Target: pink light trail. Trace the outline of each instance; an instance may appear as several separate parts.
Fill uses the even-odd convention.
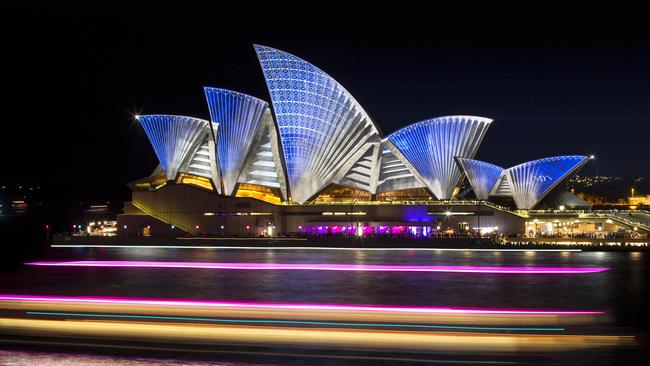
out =
[[[310,270],[333,271],[365,271],[388,272],[433,272],[466,273],[515,274],[573,274],[596,273],[608,270],[608,268],[598,267],[506,267],[484,266],[412,266],[378,265],[334,264],[288,263],[223,263],[201,262],[168,262],[146,261],[65,261],[63,262],[35,262],[27,263],[28,265],[45,266],[96,267],[119,267],[142,268],[181,268],[204,269],[247,270]]]

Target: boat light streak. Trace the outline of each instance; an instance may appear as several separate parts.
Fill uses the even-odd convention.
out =
[[[415,350],[425,352],[450,351],[456,353],[478,352],[518,354],[522,352],[555,352],[584,351],[591,348],[607,348],[616,350],[637,345],[635,336],[580,335],[549,333],[516,333],[470,332],[406,330],[394,330],[386,328],[338,328],[248,325],[234,324],[222,324],[218,326],[180,322],[155,322],[95,319],[67,319],[63,320],[23,318],[0,318],[3,333],[10,337],[28,334],[45,334],[52,337],[97,338],[108,338],[127,341],[134,340],[169,344],[244,345],[300,348],[305,347],[336,350],[341,349],[355,350],[362,349],[373,349],[385,352],[394,351],[406,352]]]
[[[120,305],[141,305],[174,306],[228,308],[234,308],[295,310],[317,310],[371,312],[395,312],[461,314],[495,314],[518,315],[591,315],[604,314],[604,311],[564,310],[545,310],[511,309],[467,308],[437,307],[419,307],[376,305],[325,304],[295,303],[236,302],[200,300],[180,299],[127,298],[99,297],[42,296],[34,295],[22,295],[0,294],[0,301],[43,302],[86,303]]]
[[[404,247],[376,248],[360,248],[338,247],[318,247],[296,246],[209,246],[177,245],[112,245],[90,244],[54,244],[50,247],[57,248],[109,248],[138,249],[213,249],[236,250],[328,250],[351,251],[449,251],[472,252],[581,252],[583,249],[502,249],[472,248],[408,248]]]
[[[565,331],[565,328],[549,327],[493,327],[471,326],[439,325],[406,324],[396,323],[369,323],[347,322],[315,321],[306,321],[263,319],[226,319],[195,317],[160,316],[146,315],[108,314],[80,313],[54,312],[49,312],[27,311],[26,314],[31,315],[40,315],[74,317],[102,318],[139,319],[162,320],[187,321],[197,321],[219,323],[265,324],[315,325],[349,327],[399,327],[408,328],[431,329],[472,330],[499,331]]]
[[[66,267],[121,267],[144,268],[181,268],[204,269],[247,270],[310,270],[333,271],[366,271],[389,272],[436,272],[469,273],[516,274],[573,274],[605,272],[608,268],[596,267],[503,267],[479,266],[412,266],[378,265],[334,264],[288,263],[246,263],[180,262],[132,261],[66,261],[64,262],[35,262],[27,263],[28,265]]]

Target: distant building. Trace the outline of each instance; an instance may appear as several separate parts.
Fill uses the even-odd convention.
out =
[[[628,204],[631,205],[648,205],[650,201],[650,195],[645,196],[641,195],[638,196],[628,197]]]
[[[578,192],[580,193],[576,193],[576,196],[583,200],[591,205],[605,205],[609,204],[609,203],[606,198],[607,197],[586,194],[582,192]]]

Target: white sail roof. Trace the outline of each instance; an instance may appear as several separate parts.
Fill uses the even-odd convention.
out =
[[[411,163],[417,170],[426,185],[438,199],[450,199],[462,176],[460,169],[454,160],[455,157],[473,158],[492,120],[484,117],[466,116],[446,116],[422,121],[401,129],[389,135],[388,138]]]
[[[327,185],[332,183],[345,163],[362,148],[368,140],[379,133],[372,120],[351,94],[330,76],[315,66],[291,54],[265,46],[255,45],[256,50],[270,94],[276,118],[283,151],[291,197],[294,202],[302,203],[308,200]]]

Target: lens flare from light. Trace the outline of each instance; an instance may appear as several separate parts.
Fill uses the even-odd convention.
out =
[[[462,273],[505,274],[575,274],[604,272],[609,268],[595,267],[501,267],[479,266],[411,266],[377,265],[335,264],[285,263],[223,263],[201,262],[167,262],[145,261],[66,261],[64,262],[32,262],[26,264],[39,266],[76,267],[120,267],[143,268],[175,268],[208,269],[243,270],[309,270],[332,271],[365,271],[388,272],[439,272]]]

